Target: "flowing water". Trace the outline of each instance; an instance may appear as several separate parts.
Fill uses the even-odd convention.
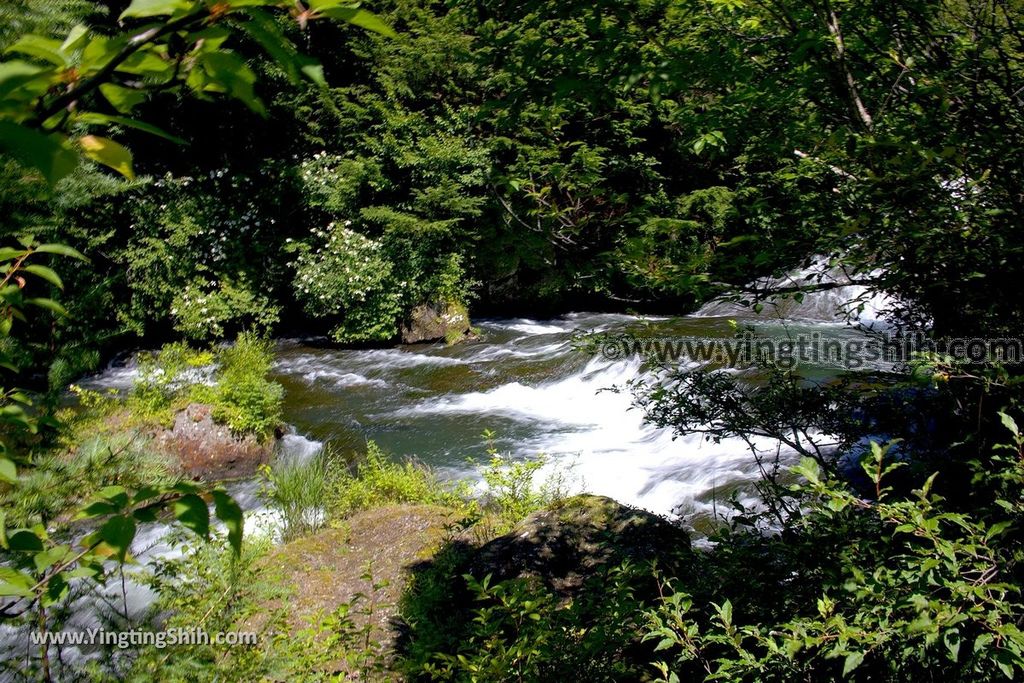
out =
[[[646,336],[728,338],[734,333],[729,317],[696,315],[672,319],[577,313],[550,320],[488,320],[479,322],[480,339],[456,345],[422,345],[373,350],[329,349],[298,341],[281,342],[274,376],[287,390],[286,419],[306,438],[358,453],[372,440],[393,457],[414,457],[448,477],[474,477],[477,470],[468,460],[486,461],[485,429],[495,434],[493,445],[516,460],[544,454],[552,467],[568,473],[573,486],[662,514],[705,515],[734,490],[748,491],[758,472],[746,443],[734,439],[711,443],[696,435],[680,437],[647,424],[628,391],[612,392],[638,376],[642,359],[634,357],[614,361],[583,352],[574,341],[574,332],[634,333]],[[854,329],[822,320],[757,321],[760,333],[825,330],[831,336],[856,336]]]

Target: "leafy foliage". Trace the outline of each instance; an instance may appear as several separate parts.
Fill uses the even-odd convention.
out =
[[[1019,589],[1011,580],[1019,560],[1014,537],[1018,504],[999,498],[988,508],[970,513],[951,512],[945,501],[931,491],[931,479],[909,499],[892,498],[884,481],[901,464],[888,458],[890,447],[875,445],[861,464],[877,486],[878,498],[869,501],[851,494],[843,484],[825,476],[809,458],[797,469],[808,481],[801,491],[809,513],[793,526],[796,535],[782,546],[825,540],[827,571],[813,582],[820,591],[816,600],[795,604],[792,612],[779,613],[780,621],[749,622],[752,610],[743,602],[738,610],[729,599],[704,609],[684,590],[668,590],[662,604],[652,611],[649,636],[675,658],[657,664],[663,680],[679,680],[686,675],[699,675],[709,680],[791,680],[794,676],[819,675],[856,680],[908,680],[936,674],[959,680],[1015,679],[1022,669]],[[1020,461],[1011,458],[999,460],[1000,473],[1020,483]],[[981,480],[992,475],[979,471]]]
[[[439,480],[431,470],[410,460],[403,463],[398,463],[388,458],[375,443],[369,442],[364,457],[356,461],[352,469],[341,467],[333,474],[331,491],[327,498],[327,505],[332,514],[343,517],[364,509],[399,503],[442,505],[458,509],[466,505],[466,491],[458,486],[454,488]]]
[[[388,341],[395,336],[400,312],[401,288],[406,283],[394,281],[393,264],[380,253],[381,244],[349,229],[347,226],[330,223],[326,231],[317,230],[313,233],[324,239],[323,245],[314,250],[303,244],[296,262],[298,295],[313,316],[343,318],[332,331],[332,337],[340,342]]]
[[[233,345],[225,348],[219,354],[220,364],[215,391],[213,393],[214,403],[213,418],[226,424],[235,432],[241,434],[255,434],[264,438],[280,425],[283,388],[278,384],[267,379],[273,358],[270,344],[249,333],[242,333]]]

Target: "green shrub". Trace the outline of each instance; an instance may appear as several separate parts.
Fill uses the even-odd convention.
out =
[[[311,316],[338,321],[330,334],[337,342],[389,341],[397,335],[401,306],[401,292],[405,284],[393,278],[393,263],[380,253],[381,244],[348,228],[349,220],[343,224],[332,222],[326,230],[313,230],[314,236],[321,243],[315,248],[302,243],[295,265],[297,270],[296,295]]]
[[[471,606],[453,603],[461,598],[452,594],[453,571],[464,570],[465,555],[449,546],[448,555],[427,572],[416,575],[402,599],[401,614],[407,622],[421,627],[402,658],[402,668],[414,678],[453,681],[532,681],[565,680],[607,681],[642,680],[648,665],[641,653],[651,654],[640,645],[644,630],[644,603],[635,595],[638,582],[649,582],[650,568],[625,564],[604,569],[590,579],[576,596],[568,600],[547,588],[537,577],[494,582],[489,575],[478,581],[466,573],[462,578],[469,592],[463,597]]]
[[[663,602],[649,613],[649,638],[665,654],[654,663],[663,682],[693,679],[743,681],[837,680],[868,681],[956,680],[965,681],[1017,680],[1024,672],[1024,605],[1016,581],[1020,558],[1018,526],[1022,510],[1020,493],[1024,482],[1024,440],[1012,420],[1005,418],[1014,436],[1010,457],[996,457],[979,470],[974,482],[986,489],[996,481],[1008,486],[991,507],[955,512],[933,490],[935,475],[909,497],[893,496],[886,477],[905,464],[889,455],[889,448],[873,443],[861,466],[876,488],[873,500],[853,494],[845,482],[828,477],[810,457],[797,468],[808,483],[798,487],[807,515],[774,543],[775,554],[786,559],[787,574],[810,586],[805,597],[766,614],[757,609],[778,599],[765,593],[718,594],[710,605],[692,594],[701,583],[685,576],[668,581]],[[744,566],[734,565],[737,580],[757,583],[766,566],[747,552]],[[742,538],[731,539],[708,556],[711,567],[720,553],[743,553]],[[774,588],[777,593],[795,593],[800,586],[779,582]]]
[[[266,296],[254,292],[251,286],[243,280],[237,282],[227,278],[216,282],[208,282],[202,278],[196,278],[180,291],[174,300],[170,313],[176,329],[190,339],[196,341],[202,341],[222,339],[228,329],[243,327],[257,332],[262,335],[268,335],[279,320],[280,308],[272,303]]]
[[[224,348],[218,355],[220,366],[216,376],[216,388],[213,394],[213,416],[215,420],[229,426],[233,432],[240,434],[253,434],[260,438],[268,437],[281,422],[281,407],[284,391],[281,385],[267,379],[273,360],[271,344],[251,333],[241,333],[234,345]]]
[[[367,446],[365,457],[350,470],[343,471],[333,480],[330,507],[332,514],[343,517],[364,509],[393,504],[431,504],[463,509],[467,507],[468,485],[462,482],[452,485],[441,482],[432,471],[421,464],[409,461],[400,464],[389,459],[372,440]]]
[[[480,469],[486,489],[482,496],[483,507],[490,514],[486,522],[490,525],[489,532],[496,535],[509,530],[530,514],[566,497],[570,483],[570,474],[565,468],[556,468],[543,481],[537,482],[538,475],[548,462],[545,456],[516,461],[499,453],[494,445],[494,433],[487,429],[483,435],[488,444],[487,451],[490,458],[488,464]]]

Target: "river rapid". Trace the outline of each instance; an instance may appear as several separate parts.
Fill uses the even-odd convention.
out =
[[[545,456],[549,475],[556,469],[572,488],[599,494],[662,514],[693,518],[707,516],[735,491],[748,500],[759,472],[747,444],[736,438],[714,443],[696,435],[681,436],[646,424],[629,391],[617,391],[642,374],[641,357],[627,357],[613,360],[583,351],[575,339],[579,333],[634,334],[645,336],[731,338],[738,311],[711,310],[677,318],[646,318],[617,314],[571,313],[552,320],[510,319],[478,321],[480,339],[451,346],[431,344],[367,350],[333,349],[307,341],[281,341],[273,377],[286,387],[285,419],[296,429],[289,448],[309,452],[325,441],[344,452],[359,453],[371,440],[396,459],[415,458],[447,478],[478,477],[476,464],[487,459],[484,430],[494,433],[492,445],[511,460]],[[853,328],[820,315],[821,301],[813,301],[787,319],[743,318],[761,334],[782,335],[817,332],[833,337],[854,337],[860,333]],[[804,310],[818,317],[801,317]]]

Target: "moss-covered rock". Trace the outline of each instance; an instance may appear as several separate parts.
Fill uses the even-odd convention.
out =
[[[483,545],[476,553],[470,567],[470,572],[479,577],[490,574],[495,581],[513,578],[536,577],[558,594],[567,595],[578,589],[590,578],[605,568],[628,561],[637,564],[657,561],[661,567],[690,557],[690,538],[683,529],[664,518],[649,512],[624,505],[605,496],[579,495],[556,503],[527,517],[510,532]]]
[[[424,304],[414,307],[401,327],[402,342],[408,344],[443,340],[450,344],[458,342],[472,335],[468,310],[464,305],[452,302]]]
[[[410,568],[430,557],[440,544],[456,513],[448,508],[430,505],[391,505],[355,513],[339,528],[326,529],[312,536],[296,540],[275,550],[266,558],[264,569],[279,580],[292,596],[288,609],[288,619],[292,628],[298,630],[317,626],[318,618],[358,599],[362,602],[352,614],[360,627],[369,620],[375,640],[386,646],[392,638],[390,623],[395,616],[399,597]],[[371,612],[365,609],[371,602],[376,608]]]

